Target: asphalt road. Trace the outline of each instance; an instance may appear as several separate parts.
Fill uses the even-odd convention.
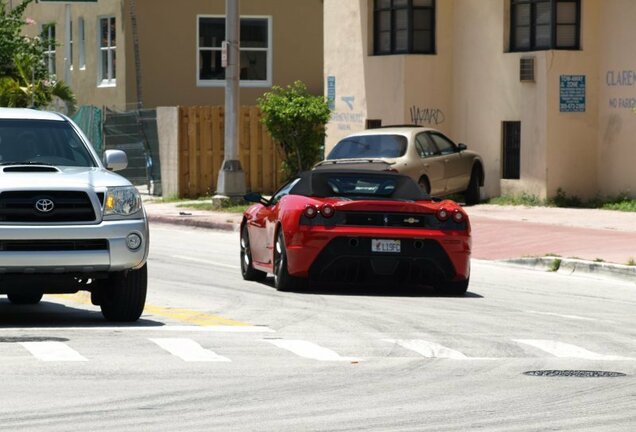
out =
[[[150,289],[147,308],[140,322],[130,327],[107,324],[85,295],[48,296],[37,306],[16,306],[0,299],[0,363],[3,371],[0,404],[0,430],[271,431],[632,431],[636,429],[636,284],[526,270],[475,260],[469,293],[465,298],[448,298],[398,291],[392,286],[382,290],[317,288],[303,293],[279,293],[269,284],[243,282],[238,268],[238,234],[153,225],[149,265]],[[523,372],[541,370],[578,370],[620,372],[626,376],[589,378],[528,376]]]

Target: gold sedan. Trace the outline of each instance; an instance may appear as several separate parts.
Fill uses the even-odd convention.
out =
[[[404,127],[388,127],[368,130],[350,135],[338,142],[328,155],[325,160],[316,165],[315,169],[327,169],[331,167],[343,168],[343,166],[371,169],[391,170],[410,176],[429,194],[435,196],[442,196],[460,193],[464,195],[466,205],[478,204],[480,197],[480,188],[484,183],[484,169],[482,159],[476,152],[468,150],[465,144],[456,144],[441,132],[435,129],[412,126]]]

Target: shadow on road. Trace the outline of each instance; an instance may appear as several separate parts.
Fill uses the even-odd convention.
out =
[[[160,327],[165,323],[146,319],[141,319],[135,322],[125,323],[115,323],[105,320],[100,311],[93,311],[44,300],[35,305],[14,305],[5,298],[0,300],[0,328],[10,328],[49,327],[53,328],[74,327],[107,327],[115,329],[119,327]]]
[[[305,289],[297,291],[290,291],[299,294],[358,296],[397,297],[410,297],[419,298],[423,297],[438,298],[473,299],[479,299],[484,297],[482,295],[468,291],[464,296],[454,296],[442,295],[434,291],[432,287],[426,286],[398,286],[376,285],[362,285],[322,283],[311,282],[309,286]],[[264,284],[274,289],[274,279],[268,276]]]

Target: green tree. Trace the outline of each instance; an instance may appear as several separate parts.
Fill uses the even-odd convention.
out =
[[[35,24],[32,20],[23,18],[27,6],[34,0],[25,0],[19,5],[10,10],[7,6],[6,0],[0,0],[0,76],[18,78],[19,72],[14,60],[16,55],[28,55],[37,58],[43,59],[46,46],[44,41],[40,37],[33,38],[25,37],[22,33],[23,26]],[[35,78],[40,79],[47,78],[47,71],[44,62],[39,62],[35,64]]]
[[[34,0],[25,0],[19,5],[12,9],[8,8],[5,0],[0,0],[0,106],[17,107],[45,107],[51,103],[54,97],[58,97],[65,102],[69,113],[74,111],[76,103],[75,98],[70,88],[62,81],[57,81],[54,76],[49,76],[44,59],[48,41],[38,37],[30,38],[22,34],[23,27],[34,24],[33,20],[23,18],[26,8]]]
[[[284,154],[283,169],[284,175],[288,178],[302,171],[310,169],[320,158],[320,152],[326,135],[325,126],[330,116],[330,110],[324,97],[311,95],[305,84],[300,81],[297,81],[285,88],[274,86],[271,92],[266,92],[257,102],[263,114],[262,121],[272,136],[279,144]]]

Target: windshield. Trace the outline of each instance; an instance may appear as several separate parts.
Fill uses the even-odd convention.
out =
[[[327,160],[340,159],[363,158],[391,158],[400,157],[405,154],[407,145],[407,137],[400,135],[390,135],[383,134],[379,135],[369,135],[348,137],[340,141],[329,154]]]
[[[5,120],[0,120],[0,165],[25,164],[40,164],[62,166],[87,167],[95,167],[96,165],[89,151],[69,123],[62,121],[34,120]]]

